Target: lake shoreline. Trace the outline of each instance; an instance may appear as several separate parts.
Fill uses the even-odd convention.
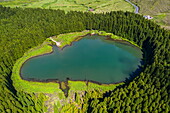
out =
[[[50,52],[41,54],[42,55],[33,56],[26,60],[22,65],[20,69],[20,75],[21,79],[29,81],[38,82],[47,83],[51,82],[55,83],[59,83],[63,81],[59,81],[59,79],[52,79],[40,80],[33,78],[29,78],[25,79],[22,75],[21,70],[24,64],[29,60],[33,58],[46,55],[51,54],[55,51],[54,50],[53,46],[56,46],[59,50],[63,50],[65,48],[69,46],[71,46],[75,43],[84,38],[84,37],[89,35],[90,36],[95,36],[93,35],[102,36],[106,37],[105,41],[106,40],[109,40],[117,42],[123,44],[134,47],[140,49],[140,48],[134,45],[127,41],[120,39],[115,39],[111,38],[111,36],[110,35],[106,35],[106,36],[105,35],[95,34],[88,33],[88,34],[81,36],[79,36],[73,41],[69,44],[62,47],[57,47],[59,46],[51,44],[48,46],[52,46],[52,50]],[[73,81],[78,81],[89,82],[94,83],[100,85],[106,85],[117,84],[125,82],[126,81],[122,81],[110,83],[101,83],[96,81],[90,80],[72,80],[68,78],[68,80]]]
[[[33,78],[24,79],[23,75],[21,73],[21,69],[26,62],[32,58],[33,58],[46,55],[51,54],[55,51],[54,50],[52,46],[55,46],[49,38],[48,38],[43,42],[44,43],[31,49],[27,51],[29,52],[24,53],[23,57],[20,58],[15,64],[13,69],[12,80],[16,82],[13,83],[17,90],[24,90],[28,92],[42,92],[43,88],[44,87],[47,85],[48,88],[46,88],[43,90],[47,90],[43,92],[49,92],[49,93],[57,91],[59,91],[62,89],[57,89],[55,88],[59,87],[59,82],[61,82],[57,79],[38,80]],[[93,35],[104,36],[106,37],[106,40],[111,40],[124,44],[129,45],[136,48],[140,49],[141,48],[133,44],[133,42],[118,36],[114,35],[111,33],[107,33],[103,31],[99,31],[95,30],[91,31],[87,30],[83,33],[87,33],[87,34],[79,36],[75,39],[70,41],[72,43],[67,44],[62,47],[56,47],[62,50],[67,46],[71,46],[75,43],[80,40],[84,37],[88,35],[93,36]],[[101,83],[96,81],[86,80],[73,80],[69,79],[68,82],[73,82],[73,84],[83,85],[85,88],[86,87],[90,84],[91,85],[87,88],[89,89],[91,86],[91,90],[92,89],[96,87],[100,87],[103,89],[108,89],[112,87],[114,87],[114,88],[118,85],[124,84],[126,80],[117,82],[109,83]],[[73,87],[70,89],[75,88],[75,85]],[[84,85],[85,83],[87,85],[85,86]],[[82,33],[80,32],[79,32],[77,33]],[[34,88],[34,90],[31,89]],[[80,88],[76,89],[79,90],[79,89]],[[62,36],[61,38],[63,39]],[[73,32],[72,34],[74,34]],[[82,88],[81,90],[83,90]]]
[[[22,75],[21,70],[22,69],[24,64],[29,60],[33,58],[46,55],[51,54],[55,51],[54,50],[53,46],[56,46],[59,50],[63,50],[65,48],[69,46],[71,46],[78,41],[84,38],[84,37],[90,35],[88,36],[92,36],[96,35],[99,36],[103,36],[107,38],[104,40],[109,40],[117,42],[123,44],[134,47],[140,49],[140,48],[136,46],[125,40],[119,39],[117,39],[111,38],[111,35],[101,35],[98,33],[88,33],[85,35],[79,36],[69,44],[66,45],[62,47],[59,47],[56,45],[51,44],[47,46],[52,46],[52,50],[50,52],[41,54],[39,55],[33,56],[26,60],[22,65],[20,69],[20,75],[21,79],[29,81],[38,82],[47,83],[51,82],[55,83],[59,83],[63,81],[59,81],[58,79],[54,79],[38,80],[33,78],[29,78],[25,79]],[[122,81],[110,83],[101,83],[96,81],[90,80],[70,80],[68,77],[68,80],[73,81],[78,81],[89,82],[94,83],[100,85],[106,85],[117,84],[125,82],[126,81]]]
[[[122,81],[110,83],[101,83],[96,81],[90,80],[72,80],[68,78],[66,78],[66,81],[60,81],[57,79],[50,79],[42,80],[38,79],[40,80],[33,78],[26,78],[26,79],[21,76],[20,76],[22,80],[30,81],[31,82],[35,82],[48,83],[50,82],[55,83],[66,82],[70,81],[74,82],[78,81],[79,82],[84,82],[88,84],[88,83],[92,83],[105,86],[105,85],[108,86],[109,85],[113,85],[123,83],[126,81]]]
[[[62,47],[59,47],[55,45],[55,46],[61,50],[62,50],[66,47],[74,45],[72,44],[75,43],[80,40],[84,37],[90,35],[88,36],[93,36],[94,35],[108,37],[104,40],[110,40],[115,42],[119,42],[119,43],[133,47],[141,50],[141,48],[137,46],[126,40],[121,39],[117,39],[111,38],[111,35],[106,35],[94,34],[88,33],[88,34],[81,36],[78,37],[78,39],[76,39],[69,44],[66,45]]]

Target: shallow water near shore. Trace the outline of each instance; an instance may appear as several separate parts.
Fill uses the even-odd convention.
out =
[[[106,84],[112,83],[116,83],[122,81],[123,81],[131,75],[141,64],[142,55],[142,51],[140,49],[129,44],[122,43],[115,41],[110,40],[106,40],[107,38],[108,37],[95,35],[93,36],[86,36],[77,42],[73,42],[72,46],[68,46],[61,50],[55,46],[53,46],[53,53],[45,55],[32,58],[26,61],[23,65],[21,69],[21,75],[23,79],[29,79],[27,80],[33,79],[38,81],[38,80],[57,79],[60,81],[64,81],[68,78],[72,80],[86,80],[93,81]]]

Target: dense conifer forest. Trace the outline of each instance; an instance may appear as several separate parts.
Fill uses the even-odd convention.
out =
[[[170,32],[161,28],[155,23],[145,19],[140,15],[135,14],[128,12],[124,12],[120,11],[107,13],[97,14],[82,12],[71,11],[67,13],[61,10],[41,9],[34,9],[28,8],[24,9],[20,8],[12,8],[0,6],[0,112],[11,112],[15,113],[20,112],[24,113],[31,112],[35,113],[47,111],[44,105],[45,95],[41,94],[28,93],[23,91],[17,91],[13,85],[13,81],[11,80],[12,68],[16,60],[21,57],[29,49],[36,46],[44,41],[48,37],[55,35],[77,31],[82,31],[86,29],[90,30],[92,29],[101,30],[112,33],[116,35],[121,36],[137,43],[141,47],[144,53],[143,58],[144,63],[141,68],[142,69],[140,74],[132,80],[127,80],[125,85],[100,95],[93,92],[86,92],[83,98],[83,103],[79,101],[79,97],[76,96],[77,103],[81,106],[79,109],[70,105],[64,106],[63,111],[98,113],[97,112],[103,113],[107,112],[122,113],[168,113],[170,110],[170,76],[169,78],[170,70]]]

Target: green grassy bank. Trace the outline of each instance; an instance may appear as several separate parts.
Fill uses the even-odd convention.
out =
[[[55,41],[60,42],[61,42],[61,44],[60,48],[62,48],[67,45],[71,45],[71,44],[73,41],[77,41],[81,39],[82,37],[88,34],[92,35],[96,34],[102,36],[107,36],[116,41],[126,41],[135,46],[139,48],[142,48],[140,47],[134,42],[122,37],[114,35],[115,34],[104,32],[106,31],[91,30],[85,30],[81,32],[68,33],[66,34],[61,34],[57,36],[54,36],[52,37]]]
[[[69,92],[70,91],[71,92],[72,91],[76,92],[77,91],[89,91],[98,90],[102,92],[103,92],[115,89],[117,86],[124,84],[123,82],[116,84],[101,84],[101,85],[94,83],[90,82],[89,81],[87,86],[86,81],[70,81],[69,79],[68,84],[70,88]]]
[[[17,60],[13,68],[12,78],[13,82],[14,85],[17,90],[22,90],[26,92],[46,93],[61,92],[61,90],[59,88],[59,84],[51,82],[47,83],[38,82],[23,80],[20,76],[20,70],[24,62],[32,57],[33,57],[44,54],[52,52],[52,47],[49,45],[47,44],[51,44],[50,43],[48,38],[44,43],[36,47],[31,49],[23,55],[23,57]]]

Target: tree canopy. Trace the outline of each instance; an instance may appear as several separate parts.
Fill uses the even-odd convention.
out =
[[[144,112],[167,113],[169,112],[170,96],[170,76],[169,78],[170,70],[170,32],[161,28],[155,23],[145,19],[140,15],[135,14],[128,12],[119,11],[107,13],[96,14],[84,12],[71,11],[66,13],[62,10],[40,9],[34,9],[28,8],[24,9],[20,8],[12,8],[0,6],[0,75],[0,112],[43,112],[46,110],[44,104],[45,96],[41,94],[28,93],[23,91],[17,91],[13,86],[11,78],[12,68],[16,60],[21,57],[29,49],[43,42],[48,37],[55,35],[77,31],[82,31],[86,29],[90,30],[93,29],[109,32],[135,42],[141,47],[144,53],[143,58],[144,63],[142,67],[141,73],[132,80],[128,80],[125,85],[122,86],[99,96],[95,92],[86,92],[86,94],[83,98],[83,104],[76,99],[78,104],[82,107],[80,110],[73,105],[63,107],[63,111],[65,109],[72,111],[95,112],[135,112],[139,113]]]

